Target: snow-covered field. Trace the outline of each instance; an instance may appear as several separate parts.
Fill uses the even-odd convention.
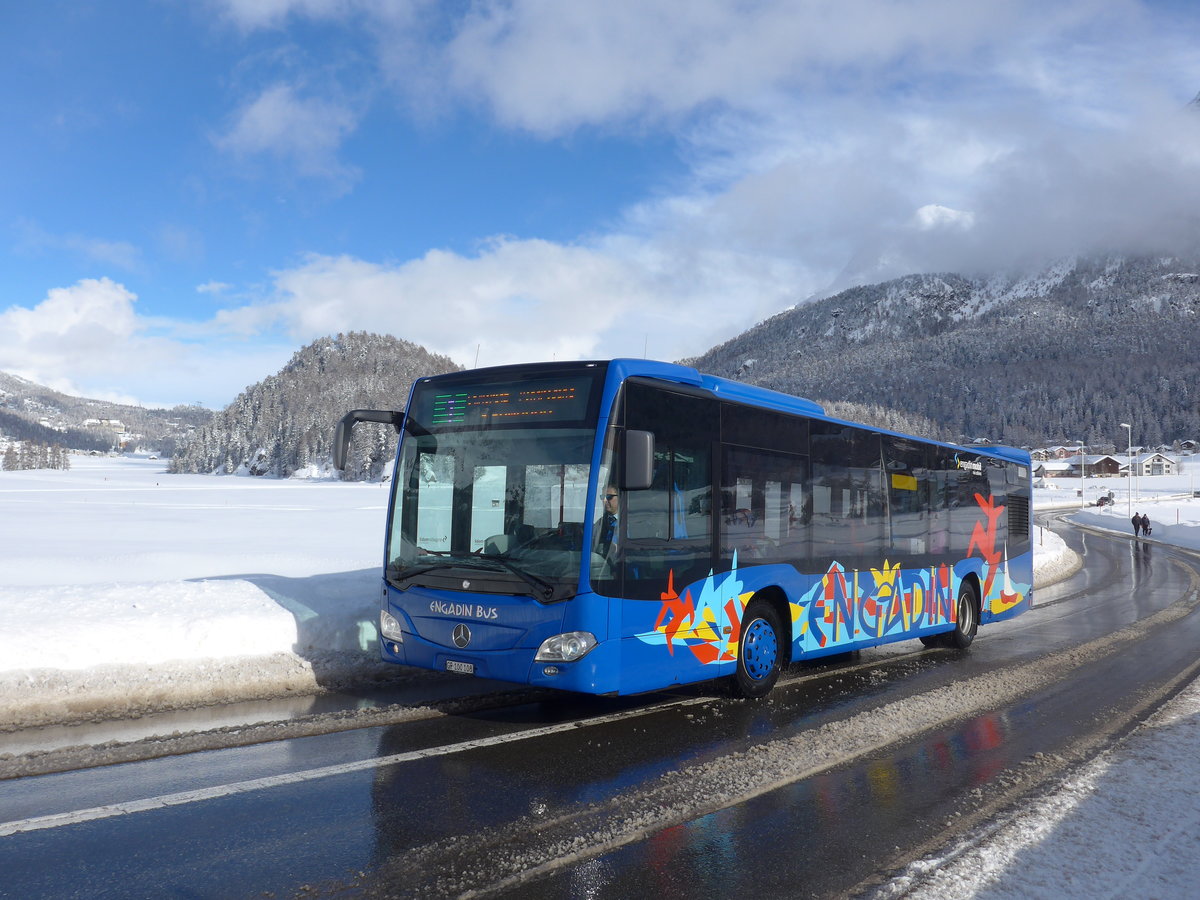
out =
[[[165,475],[164,462],[140,458],[74,457],[71,471],[0,472],[0,731],[23,725],[141,712],[221,700],[265,697],[384,677],[389,670],[376,660],[375,625],[387,488],[372,484]],[[927,859],[891,887],[925,897],[1014,897],[1191,896],[1200,881],[1200,772],[1194,753],[1200,742],[1200,690],[1193,685],[1132,736],[1072,778],[1062,789],[948,858]],[[1141,479],[1138,509],[1150,515],[1156,540],[1200,549],[1200,500],[1184,496],[1198,467],[1172,479]],[[1072,517],[1093,526],[1130,533],[1122,479],[1088,479],[1085,500],[1114,489],[1115,508],[1083,509]],[[1040,586],[1071,574],[1080,562],[1055,534],[1038,528],[1035,580]],[[1036,507],[1078,507],[1077,482],[1036,494]]]
[[[334,686],[395,671],[378,662],[375,626],[387,488],[377,484],[166,475],[164,462],[142,458],[73,457],[71,471],[0,471],[0,727],[130,713],[232,699],[249,699]]]

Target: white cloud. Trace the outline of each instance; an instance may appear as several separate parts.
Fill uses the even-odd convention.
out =
[[[891,91],[895,83],[934,76],[982,81],[1024,44],[1086,25],[1099,12],[1114,8],[1102,0],[1068,0],[1050,9],[1034,0],[972,5],[956,0],[826,0],[806,3],[639,0],[628,2],[563,3],[552,0],[515,0],[476,6],[460,20],[445,53],[452,84],[464,94],[485,98],[500,122],[540,134],[559,134],[581,125],[685,116],[714,103],[739,110],[833,91],[851,96]]]
[[[298,343],[347,329],[386,332],[416,342],[465,364],[497,364],[534,360],[649,355],[667,360],[700,351],[732,327],[743,325],[795,300],[802,275],[785,262],[740,254],[655,246],[627,238],[612,238],[593,246],[564,246],[543,241],[495,240],[472,258],[440,250],[396,266],[347,257],[314,256],[298,268],[275,273],[276,296],[268,303],[219,312],[214,324],[232,333],[248,335],[282,326]]]
[[[242,389],[277,371],[296,349],[267,341],[248,345],[225,338],[214,341],[183,341],[158,331],[162,320],[150,320],[136,313],[136,296],[119,283],[105,278],[81,280],[72,286],[52,289],[41,302],[31,307],[14,305],[0,313],[0,369],[72,395],[162,407],[198,401],[214,407],[225,406]]]
[[[951,228],[967,231],[974,225],[974,214],[968,211],[961,211],[937,204],[928,204],[916,210],[913,220],[914,226],[921,231]]]
[[[133,383],[158,367],[178,399],[190,400],[201,383],[221,404],[286,361],[288,351],[278,339],[251,360],[242,348],[284,330],[291,348],[325,334],[354,329],[394,333],[471,365],[526,360],[648,354],[667,359],[693,355],[819,290],[918,271],[969,270],[1090,249],[1174,249],[1163,244],[1196,245],[1200,181],[1200,115],[1184,116],[1168,101],[1174,90],[1189,98],[1200,81],[1193,48],[1136,0],[1077,0],[970,4],[955,0],[821,0],[812,3],[621,0],[591,3],[521,0],[442,6],[416,0],[222,0],[223,15],[244,30],[285,29],[299,19],[358,24],[378,54],[371,75],[414,102],[483,109],[493,123],[554,140],[581,132],[659,129],[678,138],[688,172],[669,187],[655,186],[606,232],[568,243],[498,237],[468,256],[439,249],[400,263],[319,254],[275,275],[272,296],[163,335],[133,313],[132,295],[113,282],[82,282],[65,290],[83,318],[97,320],[124,354],[111,354],[73,334],[64,347],[81,346],[77,360],[57,347],[50,300],[24,314],[43,323],[21,368],[0,356],[0,368],[89,374],[129,372]],[[356,69],[344,59],[306,58],[304,70],[272,71],[229,119],[215,145],[241,159],[279,161],[298,174],[349,185],[357,173],[343,159],[347,139],[359,128],[375,84],[365,85],[352,103],[332,84]],[[139,262],[134,246],[77,239],[77,250],[128,267]],[[198,286],[199,293],[231,296],[231,286],[215,281]],[[0,317],[4,329],[30,323],[11,309]]]
[[[661,129],[682,138],[692,181],[661,190],[629,211],[627,226],[655,247],[711,257],[730,247],[739,258],[787,259],[807,277],[863,272],[877,278],[927,265],[948,268],[1017,259],[1039,246],[1085,250],[1126,234],[1146,233],[1181,220],[1169,185],[1195,174],[1181,147],[1154,145],[1175,110],[1169,98],[1200,86],[1200,64],[1172,14],[1137,0],[1068,0],[1048,6],[1039,0],[974,5],[956,0],[754,0],[750,2],[646,0],[562,3],[555,0],[504,0],[449,7],[412,0],[222,0],[218,5],[244,28],[280,28],[300,18],[357,26],[377,50],[375,77],[417,105],[482,108],[501,126],[556,140],[582,130]],[[348,178],[337,154],[361,116],[341,103],[305,94],[291,82],[278,82],[245,105],[220,142],[227,151],[287,159],[303,173]],[[937,207],[970,212],[972,227],[947,240],[945,228],[914,227],[914,211]],[[1029,227],[1038,187],[1057,198],[1053,227]],[[1151,176],[1151,198],[1135,196],[1123,185],[1142,166]]]
[[[352,0],[214,0],[214,5],[239,27],[248,30],[279,27],[292,15],[305,16],[316,18],[333,18],[342,16],[360,5]]]
[[[106,279],[84,279],[71,287],[51,289],[42,302],[31,308],[14,306],[0,313],[0,370],[13,372],[43,384],[68,390],[80,379],[104,371],[118,371],[125,368],[125,360],[130,351],[140,352],[140,329],[133,306],[137,298],[121,285]]]
[[[347,105],[328,99],[301,96],[293,85],[277,83],[260,92],[235,114],[227,130],[215,139],[218,148],[242,157],[251,157],[264,154],[290,162],[300,175],[348,182],[357,177],[357,171],[339,161],[338,152],[342,142],[357,127],[357,116]]]

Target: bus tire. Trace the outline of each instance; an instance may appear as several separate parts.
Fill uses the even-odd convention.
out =
[[[761,599],[750,601],[742,620],[734,682],[735,693],[744,698],[759,698],[769,693],[778,679],[786,652],[783,636],[784,632],[777,611],[767,602]]]
[[[956,649],[966,649],[971,645],[977,633],[980,617],[980,604],[977,592],[971,581],[964,579],[960,584],[956,609],[956,623],[954,631],[944,634],[945,646]]]

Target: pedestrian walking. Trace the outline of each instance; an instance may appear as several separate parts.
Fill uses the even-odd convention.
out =
[[[1144,537],[1151,534],[1151,524],[1148,515],[1143,514],[1141,517],[1141,529]]]
[[[1142,524],[1140,513],[1136,513],[1131,517],[1131,522],[1133,526],[1135,537],[1140,535]]]

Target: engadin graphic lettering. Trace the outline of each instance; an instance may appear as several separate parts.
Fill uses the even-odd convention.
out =
[[[801,575],[792,569],[782,586],[790,596],[793,659],[839,647],[875,643],[884,638],[927,633],[930,628],[956,622],[956,599],[964,576],[978,581],[981,609],[995,615],[1010,611],[1026,600],[1031,585],[1012,581],[1006,552],[997,546],[998,525],[1005,508],[992,497],[973,495],[982,515],[972,530],[966,558],[953,566],[946,564],[910,570],[885,558],[879,568],[849,569],[835,561],[820,575]],[[780,567],[759,567],[738,571],[736,555],[730,572],[714,574],[678,593],[674,583],[674,571],[670,572],[653,632],[638,636],[643,643],[662,644],[672,656],[680,645],[705,665],[736,660],[742,613],[756,590],[776,581],[755,585],[753,581],[780,577]]]

